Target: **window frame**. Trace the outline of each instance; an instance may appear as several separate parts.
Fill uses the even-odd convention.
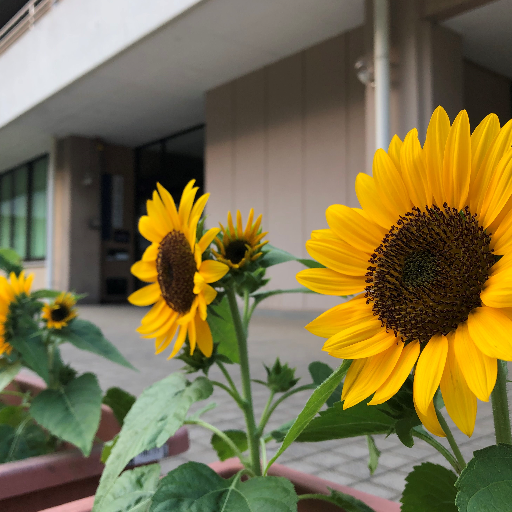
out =
[[[32,227],[33,196],[33,183],[34,165],[41,160],[45,159],[49,160],[49,154],[45,153],[22,163],[0,174],[0,191],[4,178],[12,174],[10,196],[10,241],[9,248],[14,248],[15,230],[14,200],[15,178],[15,173],[19,170],[25,167],[27,168],[27,182],[26,221],[27,222],[25,242],[25,256],[22,260],[28,262],[42,262],[46,260],[47,254],[47,246],[45,249],[45,253],[44,257],[32,257],[31,252]],[[46,189],[46,194],[48,191],[48,166],[47,164]],[[0,209],[0,229],[2,229],[2,213]],[[48,228],[46,224],[46,233]],[[48,218],[46,214],[46,222]]]

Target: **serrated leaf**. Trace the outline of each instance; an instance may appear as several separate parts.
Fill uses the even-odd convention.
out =
[[[234,326],[232,319],[228,301],[225,296],[218,305],[213,306],[209,306],[207,320],[211,330],[214,343],[218,343],[217,353],[228,357],[231,362],[235,363],[239,363],[238,343]]]
[[[13,249],[7,248],[2,248],[0,251],[0,269],[4,270],[9,275],[12,271],[18,276],[23,270],[21,258]]]
[[[8,342],[18,351],[19,351],[25,364],[42,378],[49,385],[49,379],[48,356],[46,347],[40,335],[32,333],[29,336],[29,331],[23,330],[23,335],[19,336],[15,336]]]
[[[406,478],[406,484],[401,499],[402,507],[401,512],[457,512],[457,508],[455,504],[456,491],[455,484],[457,477],[453,472],[442,466],[428,462],[414,467],[412,472]]]
[[[51,448],[48,443],[48,437],[42,428],[32,422],[27,416],[17,427],[6,425],[0,425],[0,463],[16,461],[35,456],[41,455],[49,452]]]
[[[330,366],[323,362],[315,361],[310,364],[308,368],[310,374],[312,378],[314,384],[318,386],[328,378],[332,374],[334,370]],[[343,385],[343,383],[340,383],[331,395],[326,401],[326,405],[330,407],[341,400],[341,396]]]
[[[77,318],[71,321],[69,325],[58,333],[60,338],[64,341],[70,342],[79,349],[91,352],[101,356],[113,362],[131,369],[135,369],[131,363],[125,359],[125,358],[113,344],[104,337],[101,331],[97,326],[90,322],[82,319]]]
[[[216,434],[213,434],[211,440],[211,445],[217,453],[219,460],[223,461],[236,455],[232,449],[221,437]],[[241,453],[248,449],[247,435],[244,431],[238,430],[226,430],[222,432],[235,444]]]
[[[103,399],[103,403],[109,406],[112,410],[121,427],[123,425],[124,419],[130,409],[136,401],[136,397],[118,387],[113,387],[108,389]]]
[[[87,373],[74,380],[59,390],[51,389],[46,389],[35,397],[30,407],[30,413],[34,420],[54,435],[77,446],[86,456],[90,454],[94,438],[99,425],[101,410],[102,393],[95,375],[91,373]]]
[[[402,443],[406,446],[410,448],[414,446],[414,440],[412,432],[415,427],[421,425],[421,422],[417,416],[411,416],[406,417],[402,418],[396,421],[395,427],[395,431],[398,437]]]
[[[159,464],[151,464],[153,465],[144,466],[123,472],[117,480],[109,493],[104,499],[103,512],[146,512],[149,508],[152,497],[158,485],[160,474],[160,468]]]
[[[381,411],[375,406],[368,406],[366,401],[344,410],[343,409],[343,404],[339,402],[329,409],[320,412],[318,417],[314,418],[297,438],[297,442],[315,442],[353,437],[364,435],[386,434],[392,431],[395,421],[393,418]]]
[[[144,390],[126,416],[123,427],[108,459],[97,490],[95,502],[93,511],[103,511],[102,506],[105,495],[109,493],[117,478],[131,459],[146,450],[162,446],[182,426],[191,405],[195,402],[208,398],[214,392],[210,381],[204,377],[198,377],[191,385],[181,373],[174,373]]]
[[[14,379],[17,375],[21,369],[21,362],[17,361],[13,363],[9,363],[6,361],[0,360],[0,392],[8,386]]]
[[[58,296],[62,294],[62,292],[57,290],[44,289],[40,289],[31,293],[31,297],[35,299],[43,299],[47,298],[50,299],[54,299],[58,297]]]
[[[313,393],[287,433],[278,451],[269,463],[267,469],[274,463],[277,459],[298,437],[308,425],[324,404],[327,399],[333,392],[339,384],[344,378],[350,366],[351,361],[345,361],[342,365],[321,384]]]
[[[456,484],[458,491],[456,501],[457,506],[460,512],[510,512],[512,508],[512,446],[501,444],[488,447],[474,452],[474,457],[463,470]]]
[[[171,472],[161,480],[153,498],[150,512],[217,512],[296,512],[298,498],[294,488],[289,480],[279,477],[254,477],[243,483],[240,479],[240,473],[227,480],[222,478],[206,465],[194,462],[188,462]]]
[[[377,447],[375,441],[371,435],[366,435],[369,451],[369,458],[368,467],[371,475],[373,475],[376,470],[378,466],[379,456],[380,458],[381,452]]]

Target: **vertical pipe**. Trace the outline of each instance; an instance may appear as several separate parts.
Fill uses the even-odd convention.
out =
[[[390,111],[389,101],[390,97],[390,73],[389,50],[389,0],[374,0],[374,67],[375,89],[375,118],[376,140],[376,149],[382,148],[387,150],[390,140],[390,129],[389,125]]]
[[[50,289],[53,288],[54,265],[53,256],[54,221],[54,195],[55,173],[57,146],[57,141],[53,137],[51,151],[49,156],[47,176],[47,209],[46,216],[47,220],[46,225],[46,287]]]

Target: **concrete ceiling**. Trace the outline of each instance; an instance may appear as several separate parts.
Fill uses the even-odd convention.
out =
[[[204,121],[203,93],[217,86],[359,25],[364,22],[364,0],[207,0],[138,42],[0,129],[0,170],[49,149],[52,136],[61,137],[72,134],[101,138],[110,142],[131,146],[140,145]]]
[[[485,67],[512,79],[512,0],[497,0],[443,22],[444,25],[462,35],[463,41],[464,55],[469,59]]]

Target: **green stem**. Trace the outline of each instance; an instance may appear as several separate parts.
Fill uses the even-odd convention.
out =
[[[496,442],[498,444],[506,444],[511,445],[512,443],[510,416],[507,392],[506,386],[508,369],[505,361],[498,360],[498,369],[497,380],[494,389],[491,394],[495,430]]]
[[[430,445],[437,450],[440,454],[444,456],[458,474],[460,474],[462,469],[459,464],[456,458],[451,454],[447,448],[446,448],[434,438],[429,435],[425,432],[418,431],[413,429],[411,434],[415,437],[424,441]]]
[[[247,336],[250,317],[252,311],[249,307],[250,298],[249,297],[249,292],[246,288],[244,291],[244,299],[243,318],[243,323],[245,330]]]
[[[238,394],[238,393],[235,394],[229,387],[222,383],[217,381],[210,381],[212,385],[216,386],[224,390],[232,397],[242,410],[244,409],[244,404],[243,400]]]
[[[446,435],[447,439],[461,469],[465,469],[466,463],[462,454],[442,413],[436,408],[436,414],[439,422],[442,429]]]
[[[237,388],[228,371],[225,367],[223,363],[219,361],[216,361],[217,364],[222,372],[233,392],[239,396],[240,396],[238,392]]]
[[[260,433],[262,433],[268,421],[275,410],[282,402],[291,396],[298,392],[307,390],[316,389],[316,385],[312,384],[308,384],[291,390],[282,395],[280,398],[275,401],[262,417],[260,422],[259,429]]]
[[[264,439],[262,438],[260,438],[260,443],[262,458],[262,465],[265,469],[267,465],[268,464],[266,447],[266,443]]]
[[[6,390],[2,390],[0,393],[1,394],[7,395],[16,396],[23,398],[26,396],[25,393],[14,391]]]
[[[243,325],[233,289],[227,288],[226,292],[236,333],[238,344],[242,383],[243,395],[245,403],[244,411],[247,428],[247,434],[251,463],[253,471],[257,476],[261,476],[261,468],[259,450],[259,437],[256,426],[254,415],[254,410],[252,401],[251,382],[246,331]]]
[[[223,432],[213,425],[210,424],[199,419],[195,419],[193,420],[185,420],[184,424],[189,425],[197,425],[209,430],[224,440],[224,441],[231,449],[240,460],[243,464],[245,459],[242,454],[238,448],[230,438]]]
[[[269,417],[270,417],[268,413],[271,407],[273,399],[275,395],[275,391],[271,390],[270,394],[262,414],[259,426],[258,427],[258,431],[260,435],[264,432],[263,431],[264,427],[267,422]]]

